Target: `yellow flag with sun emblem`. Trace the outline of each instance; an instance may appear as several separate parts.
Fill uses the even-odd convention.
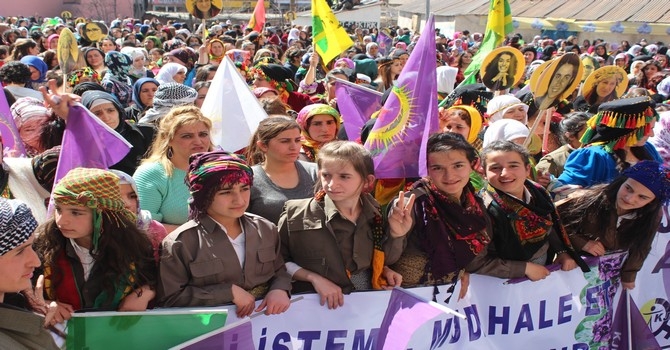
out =
[[[324,64],[328,63],[354,44],[334,14],[328,6],[325,0],[312,0],[312,5],[313,43],[316,51],[320,56]]]

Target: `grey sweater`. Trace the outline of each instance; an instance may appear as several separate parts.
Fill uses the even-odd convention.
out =
[[[248,212],[261,216],[276,224],[277,224],[281,215],[285,201],[292,199],[300,199],[309,198],[314,195],[314,186],[317,179],[317,167],[315,163],[300,161],[296,161],[295,164],[298,171],[299,179],[299,184],[294,188],[288,189],[280,187],[273,183],[259,164],[252,167],[254,174],[253,185],[251,189],[251,198]]]

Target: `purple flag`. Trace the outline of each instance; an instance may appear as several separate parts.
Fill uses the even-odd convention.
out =
[[[340,111],[344,126],[349,140],[356,140],[360,138],[361,130],[364,125],[370,118],[373,113],[381,109],[381,93],[347,81],[336,78],[336,87],[335,93],[337,100],[337,104]]]
[[[175,350],[179,349],[188,350],[206,349],[211,350],[251,350],[255,349],[250,318],[245,318],[244,320],[227,326],[218,330],[213,331],[171,348],[171,350]]]
[[[16,157],[26,155],[26,152],[17,127],[16,125],[7,100],[5,94],[0,92],[0,135],[2,138],[2,144],[4,149],[0,149],[0,153],[6,149],[10,151],[14,151],[12,156]]]
[[[434,29],[434,19],[431,14],[415,48],[409,58],[380,113],[378,118],[365,144],[365,148],[371,152],[374,160],[376,177],[382,179],[419,177],[427,174],[426,167],[426,154],[425,149],[428,137],[438,129],[438,107],[436,68],[436,55]]]
[[[446,311],[433,305],[439,305],[430,302],[408,291],[401,288],[393,288],[388,306],[381,325],[379,331],[375,349],[383,349],[387,348],[400,349],[405,349],[415,331],[426,322]]]
[[[73,168],[80,167],[106,169],[122,160],[129,152],[132,145],[116,132],[93,115],[82,105],[78,104],[70,108],[65,130],[62,141],[60,157],[58,163],[54,185]]]
[[[615,315],[612,324],[612,337],[610,343],[610,349],[625,350],[649,350],[661,348],[654,335],[650,329],[640,311],[627,291],[623,290],[620,296]],[[630,302],[629,309],[626,301]],[[629,344],[633,345],[631,348]]]
[[[379,53],[384,56],[388,55],[392,49],[393,40],[390,36],[386,29],[379,31],[376,39],[379,49]]]

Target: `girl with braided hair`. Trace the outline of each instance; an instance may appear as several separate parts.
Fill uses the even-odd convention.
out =
[[[135,214],[126,209],[119,190],[119,178],[109,171],[97,169],[75,168],[59,181],[52,192],[55,210],[54,217],[39,227],[35,247],[43,262],[46,298],[57,303],[57,310],[53,323],[59,323],[70,318],[73,311],[85,309],[132,311],[144,311],[155,294],[154,289],[156,270],[151,243],[146,233],[138,229]]]

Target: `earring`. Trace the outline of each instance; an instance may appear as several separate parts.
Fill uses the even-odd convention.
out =
[[[166,153],[167,158],[170,159],[173,157],[173,148],[170,146],[169,146]]]

